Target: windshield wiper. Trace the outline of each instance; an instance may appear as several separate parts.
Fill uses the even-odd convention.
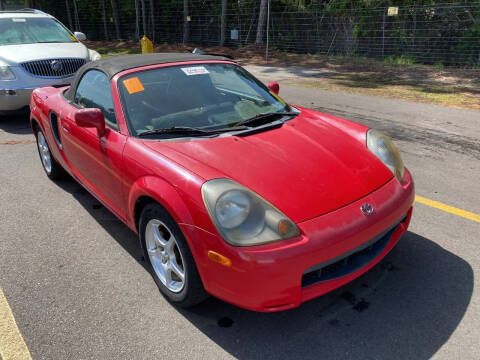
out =
[[[213,130],[203,130],[199,128],[191,127],[187,127],[173,126],[175,127],[153,129],[138,134],[139,138],[140,137],[151,135],[171,134],[188,135],[204,135],[202,136],[220,134],[218,133],[233,131],[237,131],[247,129],[244,127],[239,127],[237,126],[229,128],[224,128]]]
[[[273,120],[281,116],[296,116],[299,114],[295,112],[271,112],[269,113],[262,113],[255,116],[251,118],[243,120],[237,123],[236,126],[243,125],[253,125],[257,123],[262,124]]]
[[[140,137],[151,135],[166,134],[174,134],[197,135],[211,135],[212,133],[213,132],[203,130],[198,128],[190,127],[171,127],[167,128],[161,128],[149,130],[138,134],[139,138]]]

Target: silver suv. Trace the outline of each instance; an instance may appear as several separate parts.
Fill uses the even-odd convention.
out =
[[[0,11],[0,113],[18,110],[28,106],[33,89],[44,86],[57,86],[70,84],[74,74],[80,66],[89,61],[100,59],[100,55],[96,51],[87,49],[80,41],[86,40],[86,36],[79,32],[72,33],[61,23],[53,17],[38,10],[27,9],[15,11]]]

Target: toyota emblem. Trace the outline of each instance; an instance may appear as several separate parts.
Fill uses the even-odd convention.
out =
[[[362,212],[365,216],[369,216],[374,213],[374,208],[371,204],[367,203],[363,204],[362,204],[360,208]]]
[[[53,60],[50,65],[51,65],[51,69],[56,72],[60,72],[63,68],[63,64],[59,61],[57,60]]]

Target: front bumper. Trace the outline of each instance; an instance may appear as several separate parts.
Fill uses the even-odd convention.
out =
[[[73,76],[62,78],[54,78],[40,77],[29,75],[24,71],[17,68],[12,68],[16,77],[16,80],[0,81],[0,111],[17,111],[29,105],[30,101],[30,97],[33,90],[40,87],[69,85],[73,79]]]
[[[391,250],[406,231],[410,221],[414,199],[414,185],[410,174],[407,169],[402,184],[394,178],[381,188],[365,197],[330,213],[297,224],[301,232],[299,237],[275,243],[249,247],[233,247],[215,235],[189,225],[181,225],[182,230],[188,238],[206,290],[213,295],[238,306],[255,311],[268,312],[280,311],[296,307],[303,302],[327,293],[357,278],[379,262]],[[231,259],[232,267],[226,267],[208,260],[207,253],[210,249]],[[364,216],[359,209],[363,203],[370,203],[375,209],[372,215]],[[341,267],[348,257],[355,266]]]
[[[23,89],[8,88],[0,89],[0,111],[16,111],[21,109],[29,105],[31,94],[35,88]]]

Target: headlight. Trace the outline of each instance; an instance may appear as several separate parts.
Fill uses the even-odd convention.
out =
[[[367,148],[374,154],[391,170],[398,180],[402,180],[404,175],[404,165],[398,150],[392,140],[386,135],[376,130],[372,129],[367,132]]]
[[[15,76],[8,66],[4,65],[0,65],[0,80],[14,80],[15,78]]]
[[[89,49],[88,52],[89,50],[89,56],[91,61],[96,61],[101,59],[102,57],[97,51]]]
[[[217,229],[227,242],[236,246],[247,246],[263,244],[286,239],[297,236],[300,233],[296,225],[287,217],[272,205],[253,192],[231,180],[227,179],[215,179],[207,182],[202,186],[202,195],[205,205],[210,216]]]

